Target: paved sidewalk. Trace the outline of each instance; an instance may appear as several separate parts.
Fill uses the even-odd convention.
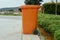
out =
[[[40,40],[40,37],[39,39],[38,35],[27,34],[23,34],[23,40]]]

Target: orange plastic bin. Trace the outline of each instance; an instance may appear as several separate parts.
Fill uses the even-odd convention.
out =
[[[38,27],[36,25],[38,24],[36,23],[37,21],[38,9],[41,7],[38,5],[23,5],[25,6],[21,6],[22,12],[22,24],[23,30],[23,34],[33,34],[33,31]]]

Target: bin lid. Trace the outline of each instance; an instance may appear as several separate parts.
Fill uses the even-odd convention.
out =
[[[35,8],[39,9],[40,7],[40,5],[24,5],[19,8],[23,9],[30,8]]]

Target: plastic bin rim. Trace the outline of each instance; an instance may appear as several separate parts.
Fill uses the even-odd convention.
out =
[[[32,8],[38,8],[39,10],[40,6],[41,5],[24,5],[20,6],[21,9]]]

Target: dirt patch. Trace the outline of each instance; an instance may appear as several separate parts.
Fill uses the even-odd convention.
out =
[[[53,37],[43,29],[44,28],[39,27],[39,30],[41,34],[45,37],[45,40],[54,40],[54,37]]]

